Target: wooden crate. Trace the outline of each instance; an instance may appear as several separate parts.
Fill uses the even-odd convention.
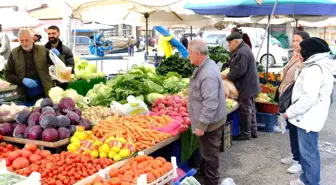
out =
[[[228,149],[232,147],[232,121],[228,121],[230,122],[225,123],[224,128],[224,132],[223,130],[222,137],[220,147],[220,152],[224,152],[228,150]]]

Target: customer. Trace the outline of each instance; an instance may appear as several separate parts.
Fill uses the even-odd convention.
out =
[[[323,40],[315,37],[304,40],[300,43],[301,50],[300,52],[303,59],[303,65],[302,70],[298,73],[292,93],[292,102],[294,102],[286,111],[284,117],[288,119],[291,124],[297,126],[299,148],[301,156],[300,160],[303,172],[298,180],[292,181],[289,183],[292,185],[320,185],[320,156],[318,144],[318,137],[319,133],[323,127],[327,118],[330,105],[330,96],[332,92],[334,78],[333,77],[333,73],[335,70],[335,63],[329,61],[329,54],[330,50],[328,44]]]
[[[196,136],[198,136],[199,144],[199,149],[204,165],[204,185],[218,185],[220,177],[219,171],[219,147],[221,142],[221,138],[224,127],[224,123],[226,122],[226,103],[223,85],[219,69],[215,62],[210,59],[208,55],[208,48],[204,41],[200,39],[195,39],[189,42],[188,50],[191,63],[197,67],[190,80],[189,101],[189,115],[192,125],[192,129]]]
[[[1,55],[3,57],[2,62],[0,58],[0,62],[1,62],[5,63],[1,65],[0,66],[3,66],[6,62],[7,61],[11,51],[10,42],[9,37],[8,39],[7,33],[6,35],[3,31],[2,33],[2,26],[0,23],[0,57]],[[1,68],[0,70],[1,72]]]
[[[240,129],[241,135],[233,139],[238,140],[250,140],[252,136],[252,138],[258,138],[256,116],[255,99],[257,95],[260,91],[259,79],[255,63],[255,59],[253,54],[251,50],[247,44],[243,42],[241,33],[234,32],[226,38],[229,43],[229,47],[231,55],[230,62],[229,60],[230,68],[230,72],[226,75],[222,75],[222,79],[227,79],[233,82],[237,89],[239,93],[238,100],[239,105],[240,121]]]
[[[288,87],[292,86],[295,81],[295,73],[297,68],[301,69],[303,64],[303,60],[300,53],[300,43],[304,40],[310,38],[310,36],[307,32],[301,31],[300,32],[296,32],[293,37],[293,41],[294,55],[288,63],[287,63],[282,72],[282,80],[280,84],[278,89],[279,93],[279,98],[288,88]],[[299,173],[302,171],[300,163],[300,153],[298,141],[297,131],[297,127],[289,122],[287,120],[287,124],[289,131],[290,142],[291,150],[293,156],[288,158],[281,159],[281,163],[288,165],[291,165],[287,170],[288,173],[292,173],[294,174]],[[281,100],[280,98],[279,101]]]
[[[182,34],[182,36],[180,40],[180,42],[187,50],[188,46],[188,42],[189,42],[186,35],[184,34]]]
[[[231,33],[240,33],[242,36],[243,41],[252,49],[252,44],[249,37],[247,33],[244,33],[236,27],[235,27],[231,29]]]
[[[131,36],[128,41],[128,53],[129,57],[133,57],[134,55],[134,46],[136,42],[133,37],[134,36]]]
[[[34,36],[32,30],[27,28],[21,28],[18,34],[20,46],[13,49],[10,54],[6,67],[5,74],[5,79],[9,82],[13,84],[18,86],[17,89],[19,95],[21,99],[26,101],[30,103],[34,102],[39,99],[48,95],[48,91],[53,87],[53,83],[49,74],[48,64],[52,64],[52,63],[49,57],[49,52],[44,46],[36,45],[35,46],[33,38]]]

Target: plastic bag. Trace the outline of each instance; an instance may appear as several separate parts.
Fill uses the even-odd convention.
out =
[[[233,83],[233,82],[227,80],[223,80],[225,95],[226,97],[230,97],[234,99],[237,99],[239,94],[238,91]]]
[[[50,66],[49,69],[49,74],[52,78],[53,79],[58,80],[58,81],[63,83],[66,82],[70,82],[71,78],[71,75],[72,67],[67,67],[51,50],[49,53],[49,56],[52,61],[55,65]]]
[[[280,114],[278,122],[279,123],[279,127],[281,131],[281,132],[283,135],[286,131],[287,122],[284,116],[282,115],[284,114]]]
[[[164,133],[168,133],[172,135],[173,136],[175,136],[186,131],[188,128],[188,126],[183,124],[183,121],[185,121],[181,118],[175,118],[174,121],[173,121],[167,125],[163,127],[157,128],[159,127],[153,127],[153,129]]]
[[[133,96],[128,96],[127,99],[128,103],[123,105],[119,103],[114,101],[110,103],[111,110],[114,114],[118,114],[124,116],[144,115],[149,115],[149,111],[145,103],[141,100],[137,99]]]
[[[222,181],[221,185],[236,185],[232,178],[226,178]]]

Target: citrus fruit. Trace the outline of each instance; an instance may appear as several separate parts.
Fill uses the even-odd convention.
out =
[[[67,147],[67,150],[70,152],[74,152],[78,149],[77,148],[75,145],[71,144],[70,143]]]
[[[114,159],[112,158],[117,154],[115,152],[111,150],[108,154],[108,158],[110,159]]]
[[[100,153],[99,156],[101,158],[107,158],[107,154],[103,152],[104,153]]]

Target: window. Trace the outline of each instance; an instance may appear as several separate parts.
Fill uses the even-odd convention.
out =
[[[123,35],[127,37],[132,35],[132,26],[130,25],[123,24]]]
[[[77,37],[76,39],[76,43],[81,44],[89,44],[89,40],[91,40],[87,37]]]
[[[218,39],[218,44],[223,46],[226,41],[226,35],[224,34],[219,34]]]
[[[210,34],[206,36],[205,39],[204,39],[207,44],[217,44],[218,40],[218,34]]]

